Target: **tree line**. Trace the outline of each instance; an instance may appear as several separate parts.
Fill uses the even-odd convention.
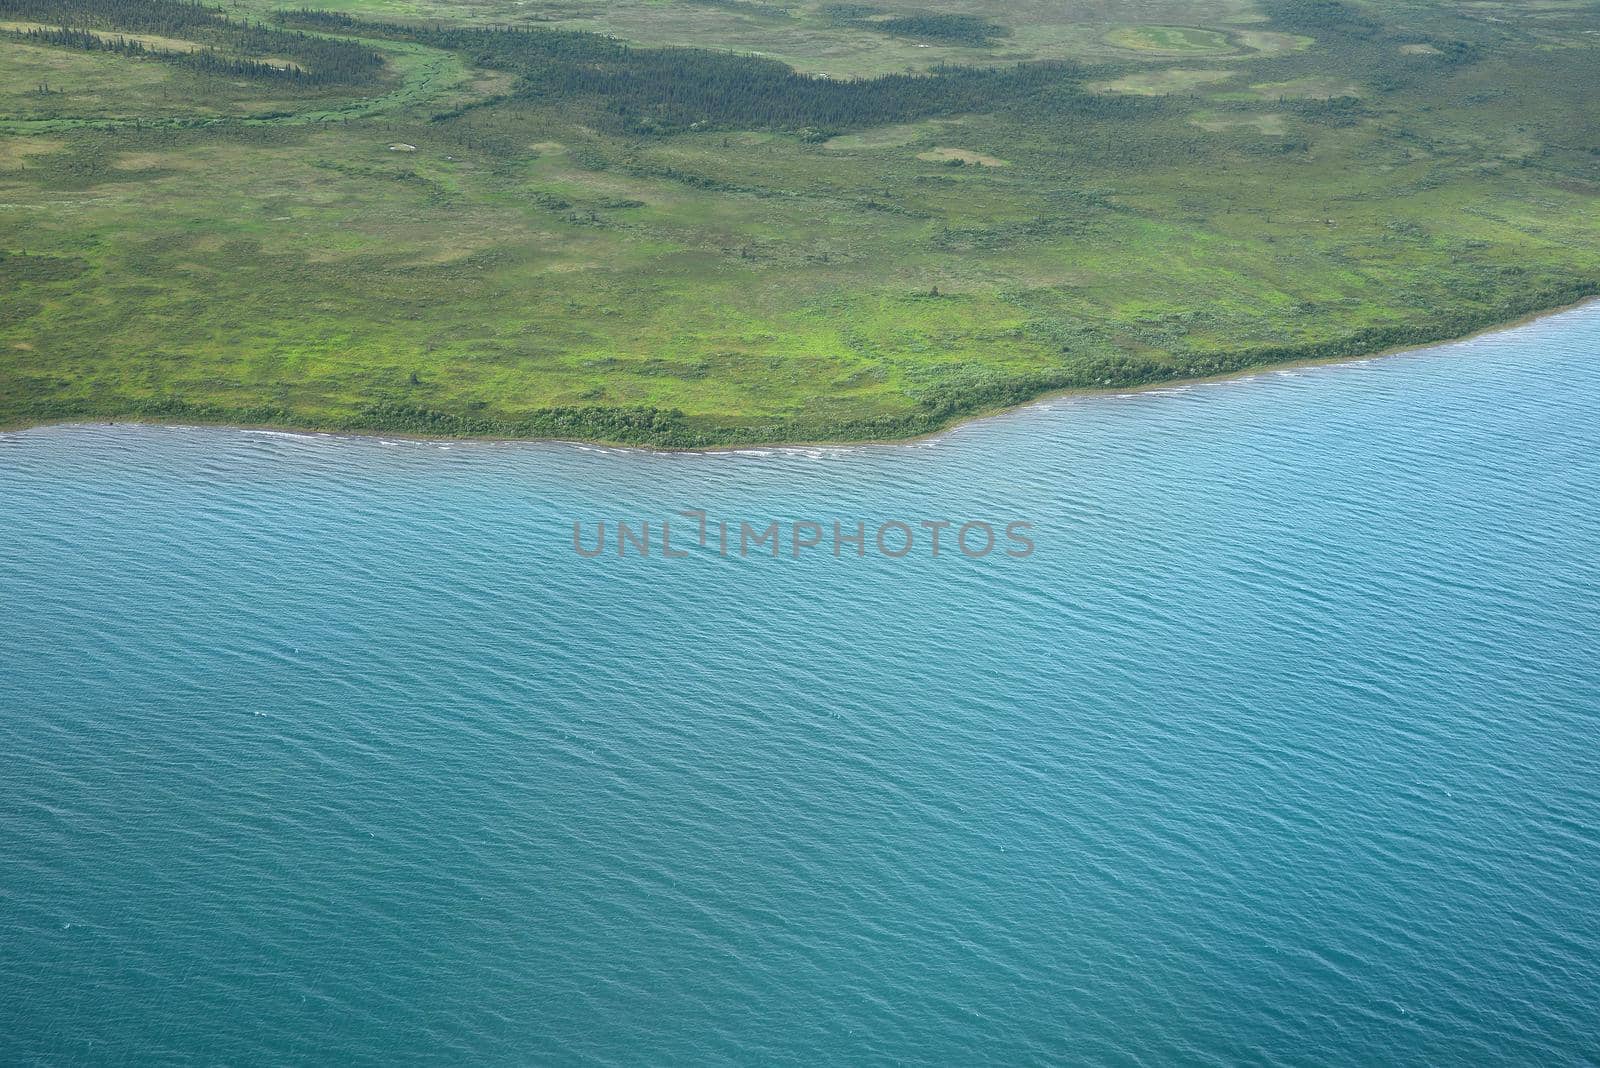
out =
[[[996,38],[1009,36],[1010,30],[983,17],[965,14],[945,14],[923,13],[862,22],[857,25],[893,35],[917,38],[924,38],[973,45],[986,45]]]
[[[1011,30],[979,15],[921,12],[906,14],[886,13],[875,7],[856,3],[835,3],[823,6],[822,12],[836,26],[872,30],[898,36],[929,39],[978,46],[988,45],[994,38],[1008,36]]]
[[[0,0],[0,20],[42,22],[54,27],[23,31],[20,35],[35,42],[55,46],[147,57],[213,75],[281,80],[312,86],[364,84],[375,80],[383,68],[382,56],[358,43],[232,19],[221,10],[185,0]],[[120,36],[117,31],[183,37],[201,46],[194,50],[165,49]],[[265,56],[286,57],[288,63],[264,61]]]
[[[587,120],[620,133],[668,133],[688,129],[805,129],[833,131],[973,112],[1028,113],[1043,117],[1108,116],[1147,110],[1149,102],[1083,90],[1081,69],[1058,60],[997,67],[942,66],[926,74],[893,74],[861,79],[840,79],[800,73],[774,59],[686,47],[634,47],[595,33],[523,27],[474,28],[365,23],[345,15],[304,10],[282,14],[284,22],[406,40],[462,53],[478,65],[520,74],[515,97],[584,110]]]

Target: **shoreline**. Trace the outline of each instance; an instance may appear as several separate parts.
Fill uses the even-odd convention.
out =
[[[107,418],[70,418],[0,425],[0,433],[15,433],[47,427],[128,425],[271,432],[302,436],[317,436],[431,443],[556,444],[644,452],[680,454],[734,453],[762,450],[909,446],[924,443],[971,424],[1017,412],[1052,400],[1134,394],[1174,388],[1242,380],[1265,373],[1291,369],[1338,366],[1414,353],[1517,329],[1529,324],[1591,306],[1600,307],[1600,296],[1589,296],[1570,303],[1536,311],[1457,336],[1419,344],[1396,346],[1361,354],[1267,363],[1223,374],[1190,378],[1177,378],[1131,386],[1094,388],[1077,387],[1045,392],[1021,402],[962,415],[936,430],[905,438],[830,440],[788,440],[730,445],[676,446],[623,443],[594,439],[476,436],[437,437],[419,434],[265,424],[168,420],[134,416],[123,420]]]

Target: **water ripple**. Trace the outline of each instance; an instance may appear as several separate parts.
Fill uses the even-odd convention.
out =
[[[6,1062],[1102,1062],[1577,1063],[1600,1047],[1600,762],[1591,743],[1600,719],[1600,400],[1586,387],[1600,349],[1600,308],[1588,307],[1504,333],[1406,356],[1110,397],[1059,398],[905,447],[767,448],[693,456],[561,444],[437,443],[254,431],[88,425],[0,434],[0,1052]],[[689,507],[736,521],[1031,520],[1040,548],[1029,560],[853,556],[582,560],[570,551],[571,522],[661,520]]]

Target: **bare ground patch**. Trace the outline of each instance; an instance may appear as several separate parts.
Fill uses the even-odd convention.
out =
[[[30,156],[40,156],[52,154],[65,148],[64,142],[40,137],[10,137],[0,139],[0,169],[11,170],[21,168]]]
[[[1275,113],[1251,115],[1240,114],[1198,113],[1190,118],[1190,123],[1209,132],[1225,132],[1236,129],[1253,128],[1261,133],[1275,136],[1284,134],[1287,130],[1285,116]]]
[[[836,136],[823,143],[823,148],[834,151],[869,150],[873,149],[901,147],[927,137],[935,136],[943,130],[946,124],[940,121],[925,121],[916,123],[902,124],[874,128]]]
[[[1235,31],[1235,35],[1241,43],[1258,52],[1273,55],[1305,50],[1315,43],[1314,38],[1294,34],[1266,31]]]
[[[1262,99],[1275,100],[1279,98],[1325,100],[1341,97],[1359,97],[1363,94],[1360,86],[1347,80],[1335,77],[1306,77],[1283,82],[1257,84],[1250,87]]]
[[[1099,83],[1091,87],[1097,90],[1151,96],[1189,92],[1201,86],[1226,81],[1237,75],[1238,71],[1227,69],[1202,69],[1172,68],[1130,74],[1114,81]]]
[[[1009,166],[1009,161],[992,156],[963,149],[948,147],[937,147],[917,154],[918,159],[933,162],[944,162],[959,161],[966,164],[994,167]]]

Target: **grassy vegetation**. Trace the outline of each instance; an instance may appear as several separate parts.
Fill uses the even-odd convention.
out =
[[[898,14],[867,5],[855,3],[831,4],[825,9],[836,25],[869,30],[922,40],[959,42],[971,45],[987,45],[995,39],[1010,34],[1008,28],[977,15],[922,12],[907,14]]]
[[[1437,340],[1600,292],[1600,4],[1153,0],[1110,23],[1094,3],[855,5],[708,0],[613,4],[340,0],[317,5],[344,17],[282,12],[267,0],[177,16],[155,0],[0,0],[0,425],[80,417],[143,417],[448,434],[579,437],[666,445],[898,437],[1056,389],[1120,387]],[[195,43],[234,65],[206,70],[170,41]],[[165,39],[117,52],[90,45],[119,35]],[[302,67],[297,79],[240,64]]]
[[[1189,54],[1213,54],[1233,51],[1234,47],[1226,35],[1217,31],[1191,27],[1140,25],[1117,28],[1106,35],[1106,40],[1114,46],[1132,51],[1180,55]]]

